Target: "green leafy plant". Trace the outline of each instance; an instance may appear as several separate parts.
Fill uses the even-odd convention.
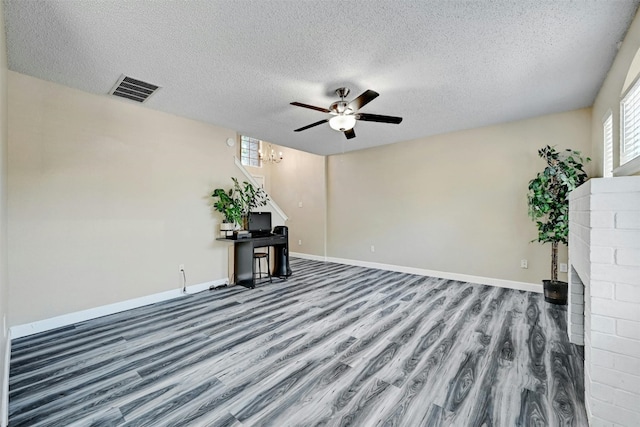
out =
[[[559,153],[554,147],[548,146],[538,150],[538,155],[546,161],[547,165],[543,171],[538,173],[529,183],[528,190],[528,212],[531,219],[536,222],[538,230],[538,238],[532,241],[552,244],[551,280],[557,283],[557,266],[558,243],[567,244],[569,203],[567,198],[569,193],[587,180],[587,175],[583,168],[583,164],[589,162],[590,158],[583,158],[580,152],[568,149]]]
[[[233,223],[237,225],[241,225],[243,221],[253,209],[266,205],[269,199],[265,191],[261,188],[257,188],[245,180],[241,185],[236,178],[232,177],[234,185],[232,189],[226,190],[221,188],[215,189],[211,196],[216,199],[213,204],[214,208],[224,216],[224,222]]]
[[[232,178],[234,185],[234,193],[236,202],[239,203],[241,209],[242,215],[247,216],[254,208],[265,206],[269,199],[265,191],[259,187],[254,187],[251,183],[244,181],[241,186],[236,178]]]
[[[213,191],[212,197],[217,198],[213,205],[217,211],[223,214],[224,218],[223,222],[239,225],[242,220],[242,212],[240,204],[234,200],[234,189],[226,190],[219,188]]]

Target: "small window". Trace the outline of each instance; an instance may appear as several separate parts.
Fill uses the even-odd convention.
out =
[[[637,80],[621,101],[621,127],[620,150],[620,166],[640,156],[640,80]]]
[[[609,112],[606,117],[603,123],[603,177],[612,177],[613,163],[613,153],[612,116],[611,112]]]
[[[241,136],[241,161],[242,165],[246,166],[257,167],[261,167],[260,151],[261,145],[261,141],[257,139],[245,136]]]

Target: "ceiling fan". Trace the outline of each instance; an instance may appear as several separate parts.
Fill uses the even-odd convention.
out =
[[[328,122],[332,129],[343,132],[348,140],[356,137],[355,133],[353,129],[357,120],[386,123],[397,124],[401,123],[403,117],[388,116],[384,115],[360,113],[358,111],[374,99],[380,95],[372,90],[367,90],[350,102],[344,100],[350,92],[349,88],[342,87],[335,91],[336,95],[340,97],[340,101],[336,101],[330,105],[329,109],[314,106],[297,102],[292,102],[291,105],[307,108],[322,112],[331,114],[333,116],[294,130],[296,133],[319,125]]]

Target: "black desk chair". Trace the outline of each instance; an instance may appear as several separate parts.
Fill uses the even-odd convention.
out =
[[[253,275],[254,281],[257,275],[260,280],[264,277],[263,274],[266,274],[268,278],[270,283],[272,283],[272,276],[270,270],[270,264],[269,250],[268,246],[266,252],[255,252],[254,250],[253,257],[254,266],[253,269]],[[262,273],[262,260],[266,260],[267,264],[266,273]],[[256,263],[257,265],[257,271],[256,268]]]

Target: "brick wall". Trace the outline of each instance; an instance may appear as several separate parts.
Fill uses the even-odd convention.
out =
[[[592,426],[640,426],[640,177],[617,177],[591,180],[570,194],[570,231],[569,239],[570,285],[568,331],[572,342],[585,345],[585,401]]]

